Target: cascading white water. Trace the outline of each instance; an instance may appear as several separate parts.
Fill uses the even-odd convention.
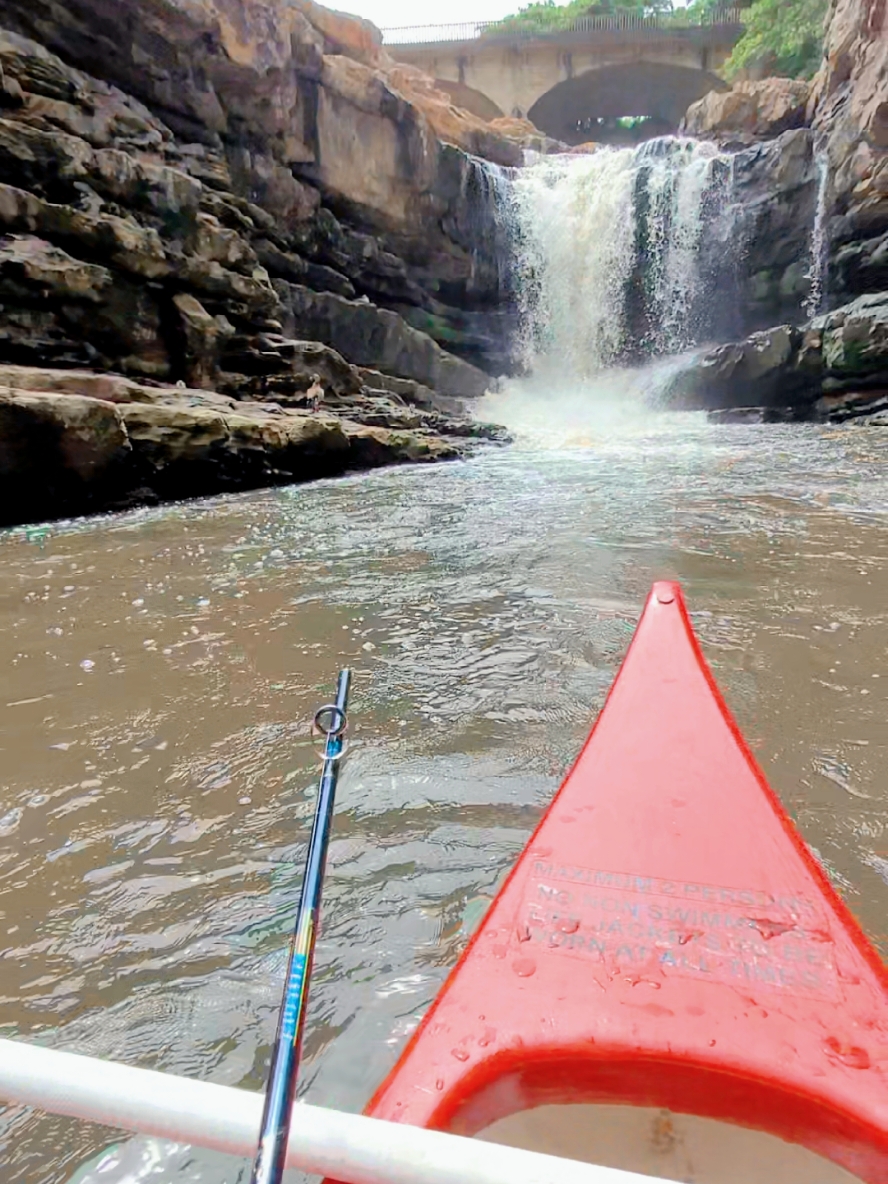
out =
[[[541,158],[515,177],[512,201],[517,292],[522,329],[522,360],[527,370],[538,374],[553,366],[583,381],[628,356],[637,360],[682,352],[697,342],[708,279],[701,261],[701,237],[705,227],[729,215],[731,160],[711,145],[677,137],[651,141],[637,149],[602,149],[590,156]]]
[[[815,154],[818,182],[814,221],[811,240],[811,268],[809,275],[811,286],[805,310],[809,318],[814,318],[820,313],[827,287],[828,251],[828,205],[830,181],[830,172],[828,155],[824,147],[819,146]]]
[[[522,360],[528,370],[538,369],[551,359],[578,376],[603,369],[624,347],[623,302],[633,260],[633,229],[627,213],[632,207],[633,153],[626,151],[605,151],[589,157],[546,157],[522,171],[514,183],[516,281],[521,327]]]

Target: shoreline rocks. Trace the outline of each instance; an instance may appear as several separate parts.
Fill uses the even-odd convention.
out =
[[[680,410],[710,410],[716,423],[746,421],[756,412],[763,422],[805,421],[846,423],[852,420],[882,426],[888,424],[888,291],[868,294],[834,311],[814,319],[802,328],[785,325],[755,334],[741,342],[718,346],[702,352],[674,378],[663,398],[664,406]]]
[[[319,407],[311,389],[300,399],[291,395],[288,406],[272,401],[238,400],[215,391],[166,386],[105,373],[0,365],[0,527],[209,495],[300,482],[383,466],[457,459],[470,454],[482,442],[507,443],[504,431],[437,407],[411,406],[404,396],[358,383],[340,383],[339,393],[326,392]]]

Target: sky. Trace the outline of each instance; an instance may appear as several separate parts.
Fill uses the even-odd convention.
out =
[[[429,0],[325,0],[329,6],[367,18],[380,27],[391,27],[485,20],[496,20],[513,12],[528,0],[444,0],[440,3],[434,3]]]

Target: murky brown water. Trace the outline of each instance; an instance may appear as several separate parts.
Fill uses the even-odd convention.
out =
[[[0,1033],[255,1089],[263,1083],[312,806],[306,791],[317,767],[306,724],[344,662],[354,666],[353,743],[341,785],[312,1003],[304,1084],[311,1100],[359,1109],[411,1031],[464,942],[464,912],[475,913],[513,859],[577,750],[618,666],[651,580],[669,576],[682,580],[708,657],[769,777],[872,938],[888,953],[888,434],[862,429],[708,428],[689,416],[558,451],[521,447],[458,466],[388,473],[0,536]],[[9,1107],[0,1111],[0,1180],[20,1184],[99,1179],[85,1164],[115,1138],[112,1132]],[[137,1139],[101,1180],[225,1184],[246,1178],[243,1164]]]

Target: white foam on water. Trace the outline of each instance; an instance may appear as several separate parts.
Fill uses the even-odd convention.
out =
[[[545,360],[530,376],[505,382],[500,391],[486,395],[475,407],[478,418],[503,424],[514,435],[516,446],[540,449],[600,448],[609,441],[687,427],[690,421],[705,423],[705,414],[664,412],[660,403],[673,378],[688,363],[688,354],[658,360],[642,367],[612,367],[582,380],[561,370],[550,360]]]

